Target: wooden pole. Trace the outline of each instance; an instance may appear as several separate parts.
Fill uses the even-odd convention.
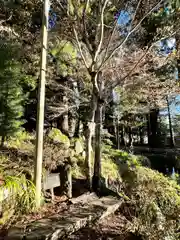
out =
[[[40,77],[38,93],[37,115],[36,134],[36,154],[35,163],[34,176],[34,180],[36,188],[36,207],[39,208],[41,204],[41,196],[42,166],[43,146],[43,140],[44,120],[44,115],[45,95],[45,88],[46,72],[47,52],[47,47],[48,27],[48,22],[49,4],[49,0],[44,0],[43,8],[42,25],[42,32],[41,47],[41,51],[40,72]]]

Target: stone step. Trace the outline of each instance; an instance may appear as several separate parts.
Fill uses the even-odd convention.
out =
[[[67,211],[63,213],[63,217],[57,214],[47,219],[42,219],[35,222],[29,225],[26,233],[23,233],[23,229],[19,228],[12,229],[8,232],[8,236],[4,240],[56,240],[64,238],[73,233],[86,226],[89,222],[94,222],[103,218],[104,218],[113,213],[119,208],[123,201],[110,196],[100,198],[93,196],[93,200],[85,204],[77,205],[79,204],[71,205]]]
[[[80,204],[78,203],[85,204],[89,202],[93,202],[92,201],[98,198],[96,194],[94,192],[90,193],[91,192],[87,192],[83,194],[76,198],[74,198],[70,199],[70,203],[75,204]]]

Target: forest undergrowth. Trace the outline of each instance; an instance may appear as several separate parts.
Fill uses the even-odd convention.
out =
[[[180,239],[180,188],[176,181],[172,180],[160,173],[149,168],[149,161],[141,156],[136,156],[120,150],[115,150],[111,142],[104,138],[103,142],[102,177],[108,181],[112,189],[118,193],[124,200],[122,205],[114,217],[123,218],[123,227],[124,231],[149,240]],[[26,224],[37,219],[45,217],[58,211],[60,212],[67,208],[66,202],[67,198],[64,196],[58,196],[54,205],[46,202],[40,213],[36,213],[34,201],[35,197],[34,190],[34,186],[31,181],[32,179],[27,180],[25,177],[28,172],[31,179],[33,176],[33,169],[34,135],[23,132],[14,138],[10,139],[1,150],[0,158],[1,178],[1,197],[2,195],[2,190],[6,188],[10,191],[14,189],[16,193],[10,201],[3,201],[3,213],[1,217],[1,226],[9,227],[17,223]],[[69,139],[57,129],[52,129],[45,138],[45,144],[44,161],[43,165],[44,171],[50,171],[59,165],[68,161],[72,164],[73,177],[79,179],[85,179],[84,141],[83,137],[78,139]],[[122,232],[122,228],[118,230]]]

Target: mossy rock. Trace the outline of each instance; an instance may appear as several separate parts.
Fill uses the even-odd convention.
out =
[[[54,143],[58,143],[63,145],[64,147],[69,148],[70,146],[70,141],[68,137],[66,135],[62,134],[62,133],[59,129],[53,128],[52,128],[48,135],[48,136]]]

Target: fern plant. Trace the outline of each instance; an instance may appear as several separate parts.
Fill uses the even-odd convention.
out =
[[[26,179],[24,175],[20,176],[22,177],[16,176],[7,176],[4,181],[5,183],[4,185],[0,187],[0,204],[2,208],[4,218],[4,214],[8,215],[9,211],[13,211],[14,215],[18,216],[20,214],[25,214],[36,210],[35,205],[35,188],[34,184],[30,181]],[[9,218],[7,216],[6,219],[3,220],[8,222]],[[2,221],[2,218],[1,221],[4,225],[5,222]],[[11,217],[11,214],[9,214],[9,217]]]

